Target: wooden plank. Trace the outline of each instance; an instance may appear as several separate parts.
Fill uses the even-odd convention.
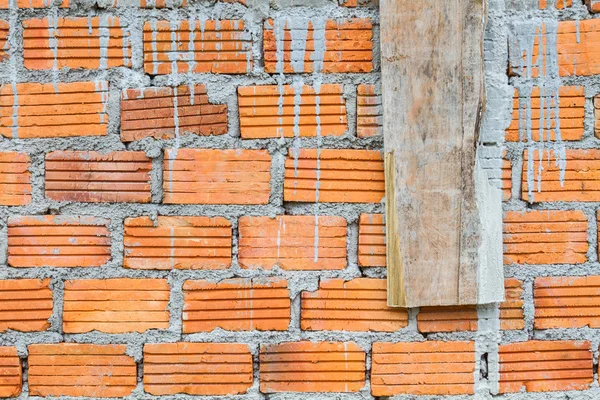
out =
[[[498,284],[497,270],[492,278],[483,277],[480,271],[496,267],[495,262],[501,255],[501,237],[496,243],[485,236],[496,231],[488,217],[497,216],[500,203],[487,183],[486,174],[475,161],[480,117],[484,104],[483,55],[484,5],[482,0],[381,0],[381,41],[386,177],[386,220],[388,244],[388,302],[390,306],[414,307],[421,306],[474,304],[503,300],[502,281],[499,289],[488,295],[481,293],[481,287]],[[484,198],[493,203],[494,211],[487,214]],[[488,244],[495,248],[490,260],[489,249],[484,249]]]

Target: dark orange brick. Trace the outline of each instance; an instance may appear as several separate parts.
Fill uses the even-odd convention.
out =
[[[29,156],[25,153],[15,152],[0,152],[0,205],[5,206],[13,206],[26,205],[31,202],[31,174],[29,170],[31,164]]]
[[[478,317],[476,307],[466,306],[455,307],[453,306],[447,306],[445,307],[425,307],[421,308],[417,316],[418,330],[423,333],[442,332],[469,331],[477,331]]]
[[[157,139],[168,139],[188,133],[206,136],[211,135],[222,135],[228,132],[227,105],[210,104],[205,86],[200,84],[172,88],[168,87],[135,89],[123,89],[121,99],[121,141],[128,142],[138,140],[148,137],[153,137]]]
[[[9,22],[4,20],[0,20],[0,62],[9,59],[9,52],[10,44],[8,40],[10,26],[9,28]],[[2,9],[2,1],[0,1],[0,9]],[[6,2],[9,0],[3,0]]]
[[[386,232],[384,214],[361,214],[359,221],[358,254],[358,262],[361,267],[386,267]]]
[[[371,392],[373,396],[391,396],[404,394],[417,395],[435,395],[439,396],[469,394],[474,394],[475,364],[475,342],[450,342],[430,341],[432,342],[394,343],[373,343],[373,353],[371,377]]]
[[[242,394],[246,392],[253,384],[253,368],[252,357],[248,345],[231,343],[167,343],[163,344],[144,344],[144,390],[148,393],[155,395],[173,395],[179,393],[194,395],[216,395],[220,396]]]
[[[290,322],[290,297],[287,287],[287,281],[274,278],[262,279],[230,279],[215,283],[207,281],[186,281],[183,287],[185,304],[183,310],[183,333],[207,332],[217,328],[234,331],[264,330],[274,330],[283,331],[287,330]]]
[[[573,0],[554,0],[554,7],[558,9],[562,9],[570,7],[573,5]],[[551,0],[539,0],[539,8],[542,9],[547,9],[551,8]]]
[[[347,131],[347,122],[345,100],[343,96],[343,86],[338,84],[324,84],[317,87],[291,85],[251,86],[238,88],[238,95],[241,135],[243,139],[265,138],[331,136],[341,136]]]
[[[0,397],[5,398],[12,397],[16,397],[20,395],[22,390],[22,366],[15,347],[0,347],[0,364],[2,367],[0,370],[0,381],[3,383],[0,386]]]
[[[381,91],[380,87],[378,85],[368,84],[362,84],[357,86],[357,135],[359,138],[363,138],[375,136],[381,136],[383,133],[383,113]]]
[[[49,287],[50,283],[50,279],[39,280],[37,279],[19,279],[15,280],[0,280],[0,313],[1,317],[0,326],[0,331],[13,330],[25,332],[42,331],[50,327],[49,319],[52,315],[53,309],[53,301],[52,292]],[[0,394],[2,387],[0,384]]]
[[[522,298],[523,290],[523,282],[514,278],[505,279],[505,296],[506,300],[500,304],[500,330],[519,330],[524,329],[525,325],[524,321],[523,302]]]
[[[596,13],[600,12],[600,0],[585,0],[585,2],[589,9],[591,13]]]
[[[271,268],[276,265],[285,270],[298,270],[343,269],[346,265],[346,221],[343,217],[325,216],[279,216],[275,218],[242,216],[239,222],[239,231],[240,235],[238,256],[240,264],[245,268]]]

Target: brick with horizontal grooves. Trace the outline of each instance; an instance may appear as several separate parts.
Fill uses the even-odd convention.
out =
[[[31,162],[28,154],[20,152],[0,152],[0,206],[15,206],[26,205],[30,203],[32,198],[31,191],[31,175],[30,170]]]
[[[383,133],[383,115],[381,90],[378,85],[370,84],[360,84],[357,88],[357,137],[364,138],[376,136],[381,136]]]
[[[48,8],[52,6],[55,6],[59,8],[68,8],[70,0],[47,1],[49,0],[16,0],[12,6],[11,4],[13,0],[0,0],[0,9],[10,9],[14,8],[21,9],[31,9]]]
[[[503,200],[507,201],[511,199],[512,183],[512,163],[507,157],[507,152],[499,148],[485,147],[481,147],[479,150],[479,159],[481,167],[487,172],[489,183],[503,190]]]
[[[358,255],[358,262],[361,267],[386,267],[386,232],[384,214],[361,214],[359,220]]]
[[[539,8],[542,9],[550,9],[551,2],[554,1],[554,7],[557,9],[562,9],[570,7],[573,5],[573,0],[539,0]]]
[[[522,300],[523,290],[523,281],[513,278],[507,278],[505,281],[505,301],[500,304],[500,330],[520,330],[525,328],[523,305],[524,301]]]
[[[444,332],[467,331],[476,331],[478,324],[478,317],[476,307],[472,306],[448,306],[444,307],[425,307],[421,308],[417,316],[417,326],[419,331],[423,333]]]
[[[49,320],[53,312],[53,294],[49,287],[50,283],[50,279],[18,279],[14,280],[4,280],[0,281],[0,331],[14,330],[24,332],[44,331],[50,327]]]
[[[9,54],[10,43],[9,42],[9,28],[10,30],[9,22],[4,20],[0,20],[0,62],[4,61],[9,59],[10,55]],[[1,2],[0,0],[0,9],[3,8]],[[9,0],[4,0],[7,1]]]
[[[5,398],[12,397],[16,397],[20,395],[22,390],[22,366],[17,351],[16,347],[0,347],[0,364],[3,368],[0,368],[0,382],[3,382],[0,386],[0,397]]]

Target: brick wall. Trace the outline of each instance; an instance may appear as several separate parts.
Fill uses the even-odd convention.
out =
[[[485,48],[488,109],[482,124],[481,162],[493,184],[505,192],[504,241],[507,300],[487,307],[387,308],[382,117],[377,1],[360,0],[74,0],[68,1],[0,0],[0,397],[33,396],[164,398],[182,395],[237,396],[241,399],[373,399],[399,395],[462,396],[536,398],[526,392],[582,391],[581,398],[600,398],[597,380],[599,267],[598,258],[600,83],[596,36],[600,35],[600,2],[593,0],[490,0]]]

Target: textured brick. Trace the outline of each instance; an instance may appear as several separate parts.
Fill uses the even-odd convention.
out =
[[[185,304],[183,310],[183,333],[207,332],[217,328],[234,331],[264,330],[274,330],[283,331],[287,330],[290,322],[290,299],[286,280],[273,278],[252,279],[230,279],[215,283],[207,281],[186,281],[183,287]]]
[[[0,206],[13,206],[26,205],[31,202],[31,174],[29,170],[31,164],[29,156],[25,153],[15,152],[0,152]]]
[[[535,311],[534,328],[539,329],[566,328],[576,328],[588,326],[592,328],[600,328],[600,311],[599,307],[600,283],[600,276],[589,276],[587,277],[548,277],[536,278],[534,282],[534,299]]]
[[[358,262],[361,267],[386,267],[386,232],[384,214],[361,214],[359,220],[358,255]]]
[[[23,9],[33,8],[31,9],[47,8],[51,6],[55,6],[61,8],[69,8],[69,0],[55,0],[51,1],[45,0],[16,0],[13,6],[10,5],[13,0],[0,0],[0,9],[10,9],[14,8]]]
[[[144,349],[144,390],[148,393],[155,395],[171,395],[179,393],[184,393],[192,395],[232,395],[245,393],[253,384],[253,372],[252,357],[248,345],[231,343],[167,343],[165,344],[145,344]]]
[[[506,133],[506,141],[528,141],[527,130],[531,130],[531,140],[535,142],[555,140],[559,139],[568,141],[579,140],[583,137],[584,130],[585,104],[585,92],[582,86],[563,86],[556,90],[548,90],[535,86],[530,93],[520,92],[516,89],[513,104],[513,116],[511,124]],[[557,136],[557,124],[559,128],[560,137]]]
[[[287,392],[356,392],[365,386],[366,355],[364,351],[353,342],[325,342],[315,343],[303,341],[260,346],[260,391],[264,393]]]
[[[144,23],[143,31],[144,53],[144,68],[146,73],[153,74],[185,73],[189,72],[203,73],[242,74],[252,71],[252,40],[251,33],[247,31],[243,20],[217,20],[197,21],[192,19],[183,21],[153,20]]]
[[[373,28],[372,23],[369,19],[311,20],[299,18],[266,20],[264,32],[264,47],[265,69],[266,73],[304,73],[321,72],[330,73],[369,72],[373,70]],[[278,61],[278,52],[281,58]]]
[[[16,280],[4,280],[0,281],[0,331],[14,330],[24,332],[43,331],[50,327],[49,319],[53,311],[53,301],[52,292],[49,287],[50,279],[39,280],[37,279],[20,279]],[[0,384],[0,394],[2,387]]]
[[[546,150],[532,150],[533,159],[529,162],[529,152],[525,151],[522,179],[522,199],[532,202],[561,201],[600,201],[600,149],[566,149],[563,162],[554,151]],[[531,169],[531,178],[532,186],[530,195],[527,179],[529,169]],[[559,162],[564,164],[564,176],[561,180],[562,174]],[[542,162],[543,169],[540,165]]]
[[[448,342],[432,341],[430,342],[398,343],[374,343],[371,378],[371,389],[373,396],[390,396],[403,394],[418,395],[451,395],[474,394],[475,360],[475,342]]]
[[[301,304],[301,329],[306,330],[372,331],[387,332],[393,332],[408,326],[408,314],[406,309],[392,308],[387,306],[386,279],[379,279],[357,278],[346,282],[342,279],[320,281],[319,290],[312,292],[303,292]]]
[[[69,68],[102,69],[124,66],[131,66],[131,53],[129,31],[120,24],[119,18],[110,16],[88,18],[80,17],[30,19],[23,21],[23,55],[25,68],[35,70],[50,69],[57,70],[65,67]]]
[[[95,330],[102,332],[114,333],[143,332],[150,329],[167,329],[169,325],[169,313],[167,309],[170,295],[170,289],[166,279],[92,279],[90,280],[74,280],[65,282],[63,319],[63,332],[68,333],[83,333]]]
[[[368,84],[362,84],[357,86],[357,135],[359,138],[363,138],[375,136],[381,136],[383,133],[383,113],[381,91],[380,87],[378,85]]]
[[[530,341],[499,346],[500,378],[500,393],[520,392],[523,388],[528,392],[564,391],[571,390],[584,390],[590,387],[593,380],[593,368],[592,355],[589,342],[579,341]]]
[[[505,301],[500,304],[500,330],[519,330],[524,329],[525,325],[524,321],[523,302],[522,298],[523,290],[523,282],[514,278],[505,279]]]
[[[347,122],[345,100],[343,96],[343,86],[338,84],[324,84],[317,87],[302,85],[282,85],[238,87],[238,96],[241,134],[242,139],[292,137],[337,136],[343,135],[347,129]]]
[[[589,9],[591,13],[596,13],[600,12],[600,0],[585,0],[585,2]]]
[[[270,196],[270,180],[271,158],[266,150],[245,150],[167,149],[165,153],[163,182],[164,194],[163,202],[167,204],[267,204]]]
[[[150,217],[129,218],[125,220],[124,241],[124,268],[140,269],[224,269],[229,267],[231,263],[232,243],[232,225],[227,219],[220,217],[213,218],[205,217],[180,216],[174,217],[158,216],[154,222]]]
[[[0,382],[3,382],[0,386],[0,397],[5,398],[12,397],[16,397],[21,394],[22,386],[22,366],[15,347],[0,347],[0,364],[2,367],[0,370]]]
[[[504,213],[504,264],[510,264],[514,263],[521,264],[573,264],[585,262],[587,258],[586,254],[588,249],[587,236],[588,221],[586,216],[580,211],[533,211],[525,212],[514,211]]]
[[[599,95],[594,98],[594,118],[595,136],[600,139],[600,95]]]
[[[573,5],[573,0],[544,0],[539,0],[539,8],[542,9],[550,9],[552,4],[554,5],[555,9],[562,9],[570,7]],[[555,3],[553,4],[552,1]]]
[[[239,222],[239,232],[240,236],[238,255],[240,264],[245,268],[271,268],[276,265],[285,270],[299,270],[342,269],[346,267],[346,221],[343,217],[327,216],[279,216],[275,218],[242,216]]]
[[[148,137],[153,137],[157,139],[169,139],[187,133],[191,133],[204,136],[225,134],[228,130],[227,105],[209,103],[205,85],[198,84],[175,87],[154,87],[138,89],[123,89],[121,97],[121,141],[128,142],[138,140]]]
[[[65,137],[80,136],[102,136],[106,135],[108,123],[108,116],[106,110],[108,98],[108,84],[105,80],[97,82],[83,82],[48,84],[34,83],[5,84],[0,87],[0,134],[5,137],[16,139]]]
[[[130,395],[136,386],[136,364],[131,356],[126,355],[126,345],[107,345],[64,343],[58,344],[33,344],[28,347],[29,356],[28,361],[29,366],[28,373],[29,391],[31,396],[43,396],[104,397],[122,397]]]
[[[487,172],[489,181],[494,186],[503,190],[503,200],[506,201],[510,200],[512,188],[512,162],[506,158],[506,151],[496,147],[479,147],[479,158],[481,167]]]
[[[60,201],[93,202],[128,202],[149,203],[151,198],[150,187],[150,171],[152,167],[151,161],[142,151],[120,151],[104,154],[96,152],[80,151],[55,151],[46,155],[45,194],[50,199]]]
[[[10,44],[8,40],[9,32],[9,22],[4,20],[0,20],[0,62],[7,60],[9,57],[9,52]],[[0,1],[0,10],[2,7],[2,1]]]
[[[110,234],[107,228],[108,220],[93,217],[55,216],[15,216],[8,219],[8,264],[13,267],[100,267],[111,259],[110,240]]]
[[[417,322],[418,330],[423,333],[442,332],[469,331],[477,331],[478,317],[476,307],[466,306],[455,307],[453,306],[447,306],[445,307],[425,307],[421,308],[417,316]]]
[[[379,151],[363,150],[308,149],[291,150],[285,164],[284,200],[295,202],[319,202],[380,203],[385,194],[385,182],[382,157]]]

